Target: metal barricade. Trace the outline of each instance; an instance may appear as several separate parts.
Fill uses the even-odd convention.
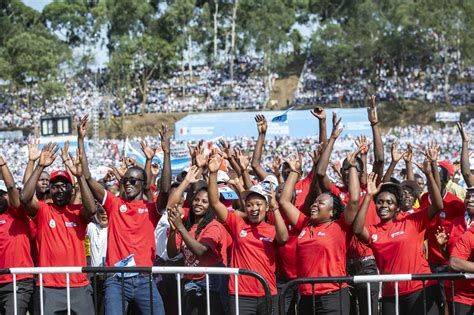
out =
[[[206,284],[206,292],[207,314],[211,314],[210,305],[209,280],[209,275],[227,275],[235,277],[236,294],[235,303],[235,313],[239,315],[238,276],[246,275],[256,278],[262,285],[265,292],[266,310],[268,315],[272,314],[272,300],[270,288],[266,280],[259,273],[250,270],[234,268],[214,267],[153,267],[43,267],[21,268],[12,268],[0,269],[0,274],[12,274],[13,278],[13,290],[14,306],[15,310],[14,315],[17,315],[17,283],[16,276],[22,274],[29,274],[38,275],[40,307],[40,314],[44,315],[43,284],[43,274],[65,274],[66,280],[67,311],[69,315],[71,314],[70,303],[71,299],[70,294],[70,274],[86,273],[91,274],[95,277],[99,274],[121,274],[122,302],[122,310],[124,315],[126,310],[124,278],[122,274],[131,273],[147,274],[150,280],[149,283],[150,304],[151,314],[153,314],[153,290],[152,286],[156,285],[152,280],[153,274],[176,274],[178,299],[178,310],[180,315],[182,314],[181,297],[181,276],[185,274],[205,274]],[[97,302],[97,289],[96,285],[97,281],[94,281],[94,308],[97,314],[98,307]]]
[[[423,287],[424,314],[427,314],[426,297],[426,291],[425,282],[429,280],[451,280],[451,297],[454,304],[454,280],[459,279],[465,279],[474,281],[474,274],[466,273],[440,273],[438,274],[404,274],[382,275],[368,275],[352,276],[332,277],[302,278],[294,279],[287,282],[279,294],[279,305],[280,315],[285,314],[285,303],[284,298],[288,290],[295,285],[304,284],[312,284],[312,306],[313,314],[316,314],[315,307],[315,295],[314,284],[330,283],[339,283],[339,289],[341,289],[343,283],[367,283],[367,299],[368,305],[371,305],[371,298],[370,289],[371,285],[379,285],[379,282],[395,282],[395,311],[397,315],[399,314],[399,306],[398,283],[402,281],[423,281]],[[341,313],[342,315],[342,295],[339,293],[339,298]],[[371,315],[371,308],[368,306],[368,315]]]

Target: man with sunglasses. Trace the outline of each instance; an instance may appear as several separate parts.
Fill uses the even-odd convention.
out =
[[[88,185],[94,196],[101,203],[109,218],[106,266],[123,266],[127,267],[138,266],[152,266],[155,258],[156,247],[154,232],[161,215],[158,211],[164,209],[161,205],[166,204],[171,184],[170,143],[167,127],[163,125],[160,132],[162,148],[164,152],[164,166],[160,186],[160,191],[156,201],[146,199],[145,192],[152,185],[148,181],[147,172],[139,166],[131,166],[120,180],[123,195],[118,197],[108,192],[102,185],[92,178],[88,165],[87,158],[84,153],[81,163]],[[117,274],[108,278],[105,283],[105,314],[120,314],[124,311],[122,302],[122,280],[124,287],[125,310],[131,301],[141,314],[164,314],[164,306],[156,286],[146,274],[124,273],[126,274]],[[87,116],[81,120],[78,126],[78,144],[80,149],[84,149],[84,139],[86,132]],[[146,147],[146,169],[150,167],[155,150],[150,148]],[[153,311],[151,307],[151,296],[153,300]]]
[[[70,174],[63,170],[54,170],[50,176],[50,191],[52,202],[48,203],[37,199],[35,192],[37,183],[43,171],[55,161],[58,148],[56,144],[49,143],[43,147],[38,163],[25,185],[21,195],[21,201],[30,217],[37,223],[38,267],[71,266],[86,266],[86,256],[84,242],[87,226],[96,210],[93,197],[89,191],[83,188],[88,186],[79,167],[75,168],[73,173],[76,177],[80,187],[83,204],[73,204],[73,182]],[[85,274],[70,274],[68,280],[64,274],[43,274],[43,305],[45,314],[67,313],[68,309],[67,296],[67,286],[70,286],[70,312],[77,314],[94,314],[92,295],[92,289]],[[80,158],[76,158],[76,164]]]

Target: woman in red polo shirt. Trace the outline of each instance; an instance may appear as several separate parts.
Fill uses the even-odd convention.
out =
[[[263,276],[270,286],[273,307],[276,312],[277,295],[275,271],[275,255],[277,246],[286,243],[288,236],[288,232],[278,208],[270,208],[268,197],[260,186],[252,186],[250,190],[244,191],[241,195],[246,215],[245,219],[235,215],[233,211],[228,211],[225,205],[220,202],[217,184],[217,172],[222,162],[222,157],[214,151],[208,162],[209,178],[209,198],[211,206],[216,212],[217,220],[223,223],[233,240],[232,246],[231,267],[253,270]],[[247,276],[238,276],[239,314],[266,314],[267,308],[264,289],[257,279]],[[235,311],[235,277],[231,275],[229,283],[229,308],[232,315]],[[266,223],[265,218],[268,211],[273,211],[274,219],[274,226]]]
[[[172,207],[168,209],[170,228],[167,245],[168,257],[173,258],[181,252],[184,258],[184,265],[188,267],[223,267],[226,262],[227,238],[225,228],[215,218],[215,213],[209,204],[207,185],[201,185],[199,183],[191,199],[191,207],[184,224],[178,210]],[[207,309],[206,290],[206,280],[204,274],[186,274],[185,278],[184,314],[206,314]],[[210,314],[221,314],[225,312],[220,297],[222,277],[217,275],[211,275],[209,280]],[[188,172],[184,180],[174,192],[171,200],[179,199],[192,183],[198,183],[199,169],[194,165]]]
[[[369,245],[373,251],[379,270],[381,274],[424,274],[431,273],[429,266],[423,254],[423,249],[419,241],[421,235],[431,223],[437,212],[443,208],[443,201],[438,187],[433,176],[429,161],[425,161],[421,169],[427,178],[430,195],[433,196],[431,205],[412,214],[397,218],[397,212],[399,212],[402,201],[402,193],[399,185],[392,183],[384,183],[377,187],[376,183],[377,175],[373,173],[369,174],[367,192],[361,208],[354,221],[353,228],[355,235],[363,242]],[[421,281],[404,281],[398,283],[399,303],[399,314],[412,314],[423,313],[424,309],[423,296],[423,285]],[[427,314],[438,314],[441,300],[440,292],[434,286],[437,281],[426,281],[426,300]],[[383,282],[382,314],[396,314],[395,305],[395,298],[396,292],[395,283]],[[367,210],[372,198],[374,198],[377,212],[381,222],[375,225],[365,226],[365,221]]]
[[[300,231],[297,242],[297,267],[298,277],[333,277],[346,275],[346,254],[352,235],[351,225],[356,215],[359,203],[359,183],[356,162],[356,157],[360,150],[356,150],[352,155],[348,156],[349,168],[349,199],[346,210],[339,197],[330,193],[324,193],[318,196],[311,206],[309,216],[299,211],[291,202],[291,195],[298,177],[298,170],[301,162],[298,158],[289,160],[288,163],[291,169],[281,196],[280,203],[282,208],[290,223],[296,230]],[[298,314],[329,313],[340,314],[348,314],[350,307],[350,299],[346,283],[342,284],[342,290],[336,283],[314,284],[315,304],[315,311],[312,306],[312,298],[313,290],[311,284],[298,285],[301,296],[299,304]]]

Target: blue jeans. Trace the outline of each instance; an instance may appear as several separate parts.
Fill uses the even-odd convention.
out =
[[[124,288],[125,310],[127,309],[129,302],[133,301],[136,309],[139,310],[140,314],[152,314],[152,311],[150,307],[150,284],[152,289],[153,303],[153,315],[164,315],[164,307],[163,302],[154,282],[150,281],[149,275],[138,275],[128,278],[124,278]],[[122,314],[122,285],[120,277],[115,276],[107,279],[105,283],[105,314],[115,315]]]

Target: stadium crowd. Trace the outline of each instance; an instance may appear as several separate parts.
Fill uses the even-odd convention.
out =
[[[424,274],[450,272],[474,272],[474,177],[469,160],[469,137],[473,128],[459,123],[457,130],[415,126],[392,129],[382,137],[375,97],[370,97],[367,111],[373,137],[341,138],[341,121],[334,113],[330,133],[327,127],[325,110],[319,106],[309,112],[319,121],[318,137],[299,140],[284,138],[266,139],[267,121],[263,115],[255,116],[258,139],[222,139],[216,144],[186,143],[193,164],[173,179],[170,160],[172,147],[184,145],[171,141],[167,126],[162,126],[158,140],[151,138],[139,141],[146,162],[144,166],[129,158],[119,158],[118,141],[102,140],[101,154],[93,143],[86,152],[87,114],[77,124],[77,150],[75,156],[68,154],[68,142],[61,150],[56,143],[48,143],[40,150],[36,139],[2,144],[0,200],[0,268],[41,266],[145,266],[232,267],[257,271],[269,284],[274,315],[278,313],[277,303],[279,290],[292,279],[310,277],[335,277],[349,275]],[[367,304],[367,284],[326,283],[314,285],[301,284],[283,296],[286,314],[368,314],[399,314],[428,313],[472,314],[474,310],[474,281],[455,279],[452,300],[450,281],[408,281],[370,286],[371,305]],[[44,314],[64,313],[69,306],[72,314],[95,314],[93,298],[100,304],[98,313],[121,314],[123,294],[129,313],[152,314],[177,314],[176,280],[173,275],[159,275],[151,287],[148,275],[135,273],[95,276],[95,295],[86,274],[70,274],[70,294],[64,275],[46,274],[42,276]],[[240,314],[265,314],[266,304],[264,289],[255,278],[239,275],[237,284],[235,277],[211,276],[207,287],[205,274],[185,274],[182,280],[183,314],[206,314],[209,293],[211,314],[234,314],[237,293]],[[18,314],[38,313],[40,300],[37,279],[25,273],[16,277]],[[0,311],[13,315],[13,277],[3,273],[0,277]],[[153,164],[157,149],[163,152],[163,166]],[[98,166],[112,166],[105,175],[97,177]],[[27,145],[24,157],[17,150]]]
[[[364,79],[367,75],[368,69],[361,68],[341,76],[341,79],[334,82],[325,80],[317,76],[318,62],[310,57],[305,64],[295,95],[295,104],[298,105],[347,103],[362,106],[370,90],[378,99],[387,101],[392,100],[419,100],[431,103],[442,103],[446,101],[445,92],[446,69],[439,64],[431,63],[422,67],[420,60],[412,60],[398,70],[395,67],[391,68],[381,60],[376,65],[375,74],[371,80]],[[474,84],[472,80],[474,76],[474,67],[462,67],[457,63],[452,63],[448,65],[451,76],[462,78],[460,82],[451,83],[448,92],[451,104],[455,106],[462,106],[474,103]]]

